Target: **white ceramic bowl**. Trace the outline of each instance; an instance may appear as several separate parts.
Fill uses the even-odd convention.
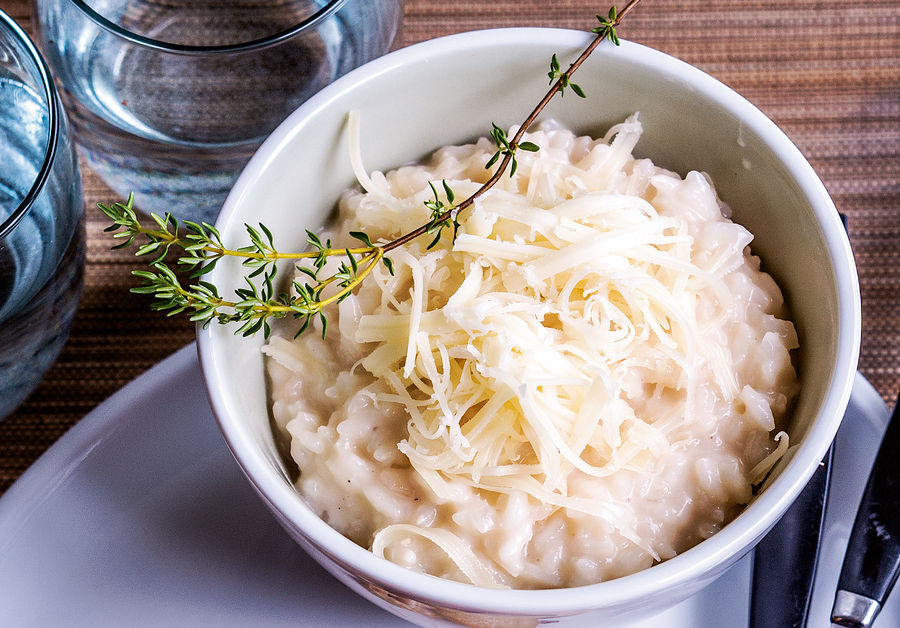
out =
[[[692,169],[708,171],[737,220],[757,236],[752,246],[785,291],[799,329],[802,390],[791,425],[792,443],[799,444],[767,490],[719,533],[673,559],[633,575],[590,586],[542,591],[488,590],[413,573],[382,560],[344,538],[318,518],[294,492],[271,432],[260,338],[244,339],[215,324],[199,333],[200,355],[212,405],[231,450],[252,484],[291,535],[334,575],[376,603],[414,622],[483,624],[493,617],[513,626],[548,618],[624,620],[658,611],[700,590],[747,552],[779,518],[807,481],[834,436],[848,400],[858,354],[860,311],[858,284],[849,243],[831,199],[803,155],[775,125],[742,97],[701,71],[665,54],[625,41],[619,48],[603,44],[575,76],[589,98],[555,98],[545,113],[576,130],[596,136],[637,110],[646,130],[635,152],[682,174]],[[345,119],[351,109],[361,110],[363,158],[367,168],[386,170],[425,156],[436,147],[468,140],[488,132],[492,120],[505,127],[519,123],[544,93],[550,56],[570,61],[591,39],[588,33],[551,29],[506,29],[468,33],[430,41],[389,54],[345,76],[305,103],[272,134],[242,173],[216,222],[226,243],[245,244],[243,224],[262,221],[273,230],[282,249],[304,242],[304,229],[320,227],[334,207],[340,191],[354,183],[346,148]],[[225,262],[216,269],[211,279],[224,290],[238,285],[241,268]]]

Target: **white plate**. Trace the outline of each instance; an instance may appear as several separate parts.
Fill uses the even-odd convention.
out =
[[[206,400],[194,345],[189,345],[146,373],[91,412],[40,458],[0,499],[0,624],[20,627],[156,625],[275,626],[397,626],[405,623],[348,591],[302,552],[273,519],[245,481],[222,440]],[[853,516],[889,413],[869,382],[857,375],[847,415],[839,433],[826,531],[810,626],[827,626],[832,598]],[[699,626],[746,628],[751,562],[747,557],[704,591],[674,608],[631,628],[692,628]],[[876,623],[876,627],[900,626],[900,601],[893,595]]]

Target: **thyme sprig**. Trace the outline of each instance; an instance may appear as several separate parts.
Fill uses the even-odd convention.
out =
[[[262,330],[267,338],[270,332],[269,319],[290,316],[302,320],[298,335],[307,329],[315,317],[320,317],[324,335],[328,322],[321,310],[328,305],[344,299],[382,261],[392,274],[393,268],[381,249],[373,244],[365,233],[352,231],[351,235],[364,246],[353,248],[335,248],[329,239],[323,242],[317,234],[307,230],[307,240],[310,250],[299,253],[282,253],[275,250],[273,233],[264,225],[244,225],[251,244],[237,249],[229,249],[223,245],[218,230],[205,222],[179,221],[168,213],[163,218],[150,214],[157,227],[146,227],[140,221],[134,209],[134,197],[132,193],[126,203],[98,204],[99,208],[113,223],[104,230],[122,241],[114,249],[131,246],[139,236],[148,240],[135,251],[138,256],[155,254],[148,270],[134,270],[132,274],[144,280],[143,285],[130,289],[136,294],[151,294],[157,299],[151,307],[170,316],[187,311],[191,320],[207,325],[214,320],[220,323],[241,323],[236,332],[247,337]],[[165,261],[172,249],[182,253],[176,260],[177,269],[187,274],[188,279],[197,279],[211,271],[224,257],[241,258],[244,266],[252,269],[245,278],[246,287],[235,289],[236,300],[223,299],[213,284],[200,280],[183,286],[176,272]],[[274,287],[278,260],[309,260],[309,266],[299,265],[295,267],[308,279],[305,283],[294,278],[292,285],[294,295],[285,292],[277,293]],[[339,255],[344,257],[335,273],[321,278],[329,258]]]
[[[540,114],[556,94],[562,90],[564,80],[568,85],[572,76],[584,62],[605,39],[619,43],[616,29],[624,18],[641,0],[630,0],[622,10],[615,10],[615,18],[606,22],[598,15],[602,25],[598,33],[596,28],[591,30],[597,35],[552,85],[520,125],[516,133],[507,140],[511,150],[506,154],[501,154],[499,165],[490,178],[470,196],[437,218],[442,220],[449,217],[451,212],[459,213],[469,207],[481,196],[496,184],[510,165],[515,153],[515,149]],[[422,226],[384,245],[385,253],[427,233],[426,226]],[[613,13],[614,6],[609,13]]]
[[[136,250],[136,256],[154,255],[148,270],[131,271],[144,282],[131,292],[153,295],[156,299],[151,308],[172,315],[187,312],[191,320],[207,326],[212,322],[239,324],[235,333],[249,336],[261,331],[267,338],[271,331],[270,320],[291,316],[301,321],[299,336],[318,318],[324,336],[328,327],[324,308],[345,299],[381,263],[393,275],[393,267],[387,253],[425,234],[434,236],[427,249],[437,246],[445,230],[450,228],[454,240],[459,227],[458,216],[498,182],[507,171],[513,177],[518,167],[517,150],[532,152],[540,150],[536,144],[523,140],[524,135],[556,94],[563,96],[567,87],[580,97],[586,97],[585,91],[570,78],[603,40],[619,45],[616,27],[640,0],[630,0],[620,12],[614,6],[604,15],[596,15],[601,25],[591,30],[596,36],[564,72],[555,53],[552,57],[548,74],[552,85],[510,138],[502,127],[493,122],[490,134],[497,149],[484,167],[489,170],[496,166],[489,178],[470,196],[458,203],[452,189],[446,181],[441,182],[443,198],[433,182],[429,183],[433,198],[423,202],[431,217],[427,223],[391,241],[375,244],[365,232],[348,233],[362,245],[352,248],[339,248],[310,231],[306,231],[309,250],[298,253],[284,253],[276,249],[272,232],[261,223],[255,227],[244,224],[250,244],[237,249],[226,248],[216,227],[203,222],[179,221],[167,212],[163,218],[151,213],[155,226],[144,226],[135,214],[133,193],[125,202],[97,205],[113,223],[105,230],[121,241],[114,249],[133,246],[138,238],[145,240]],[[213,284],[202,279],[225,257],[239,258],[250,271],[244,278],[246,286],[236,289],[234,300],[223,299]],[[291,283],[289,292],[276,292],[277,262],[294,259],[298,273]],[[175,272],[167,263],[171,252],[177,252]],[[179,273],[186,275],[188,281],[182,282]],[[328,264],[334,257],[337,264]]]

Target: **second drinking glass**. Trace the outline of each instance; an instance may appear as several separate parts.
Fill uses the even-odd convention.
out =
[[[33,0],[35,33],[60,86],[83,158],[122,199],[134,191],[138,209],[212,223],[240,169],[269,132],[308,97],[344,73],[388,51],[396,34],[402,13],[402,0],[175,0],[165,3],[143,0]]]

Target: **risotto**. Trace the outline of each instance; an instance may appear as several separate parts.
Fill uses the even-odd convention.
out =
[[[391,252],[395,275],[380,266],[356,293],[332,308],[327,339],[316,333],[274,335],[266,347],[274,421],[300,471],[295,487],[313,510],[341,533],[390,561],[420,572],[488,587],[542,588],[584,585],[633,573],[678,554],[719,531],[752,499],[753,490],[789,446],[783,424],[799,385],[789,353],[799,345],[778,287],[748,248],[752,235],[732,221],[707,176],[693,171],[682,177],[631,154],[643,130],[636,114],[595,140],[547,123],[525,137],[541,150],[518,155],[518,168],[460,214],[456,238],[447,231],[431,250],[428,236]],[[345,192],[328,235],[340,246],[354,246],[347,232],[364,230],[375,240],[396,238],[429,220],[425,204],[447,183],[459,200],[473,193],[490,174],[484,167],[496,148],[489,139],[440,149],[424,164],[368,174],[353,156],[361,188]]]

